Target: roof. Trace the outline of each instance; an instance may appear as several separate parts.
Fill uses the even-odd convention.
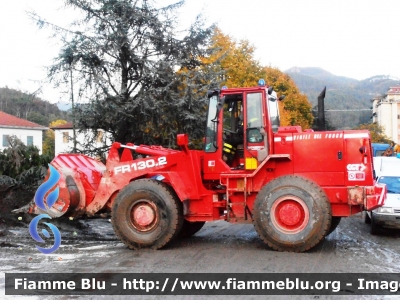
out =
[[[386,150],[390,145],[386,143],[372,143],[372,147],[376,150]]]
[[[400,86],[393,86],[395,87],[390,87],[389,91],[387,92],[388,96],[390,94],[400,94]]]
[[[67,123],[55,126],[50,127],[51,129],[56,130],[71,129],[73,129],[73,124],[70,122]],[[75,128],[78,130],[79,130],[79,128]]]
[[[50,128],[54,130],[55,128],[55,130],[60,129],[73,129],[73,124],[70,122],[63,124],[52,127]]]
[[[377,176],[400,176],[400,156],[399,158],[395,156],[390,157],[378,156],[380,157],[375,157],[373,158],[374,166],[375,171]]]
[[[22,129],[43,130],[47,130],[48,128],[33,122],[23,119],[17,117],[6,113],[1,111],[0,112],[0,128],[15,128]]]

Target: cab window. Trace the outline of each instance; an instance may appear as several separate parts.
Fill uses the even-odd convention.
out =
[[[217,105],[218,97],[214,96],[210,98],[209,103],[209,109],[208,113],[206,131],[205,135],[204,148],[205,152],[214,152],[216,151],[218,146],[217,141],[217,123],[218,125],[217,118]]]
[[[262,111],[262,93],[253,93],[247,95],[247,122],[246,120],[247,126],[247,142],[252,143],[258,143],[263,141],[263,136],[259,130],[263,127],[262,116],[263,112]]]

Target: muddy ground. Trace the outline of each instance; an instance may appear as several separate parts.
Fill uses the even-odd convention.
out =
[[[62,235],[61,247],[54,253],[47,255],[40,253],[35,247],[37,243],[31,237],[28,230],[28,225],[32,217],[27,215],[3,215],[3,220],[7,220],[7,227],[2,225],[0,239],[0,298],[4,297],[4,272],[28,272],[91,273],[95,272],[148,273],[267,273],[275,272],[284,273],[366,273],[370,272],[391,273],[400,273],[400,230],[387,230],[378,235],[370,235],[368,226],[359,215],[343,219],[337,229],[315,248],[305,253],[289,253],[273,251],[263,244],[251,224],[236,225],[221,221],[207,223],[196,235],[188,239],[177,240],[164,250],[145,250],[135,251],[127,249],[115,236],[108,218],[76,220],[63,219],[50,221],[58,227]],[[23,299],[133,299],[133,296],[93,296],[36,296]],[[350,299],[345,296],[295,296],[290,299]],[[389,296],[352,296],[351,299],[396,299]],[[211,299],[204,296],[173,296],[162,298],[181,299]],[[244,297],[220,296],[213,296],[212,299],[240,299]],[[158,299],[158,296],[141,296],[134,299]],[[265,299],[269,297],[250,296],[246,299]],[[272,296],[268,299],[285,299],[289,297]],[[9,297],[11,299],[21,299],[20,296]]]

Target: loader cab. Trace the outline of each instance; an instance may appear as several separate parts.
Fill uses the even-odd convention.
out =
[[[264,86],[260,86],[252,88],[239,88],[215,90],[208,93],[209,101],[209,106],[205,136],[204,150],[203,173],[205,179],[217,179],[220,173],[230,172],[237,173],[246,173],[253,172],[268,155],[272,150],[270,145],[272,145],[272,132],[277,131],[279,126],[279,111],[276,97],[274,98],[273,91]]]

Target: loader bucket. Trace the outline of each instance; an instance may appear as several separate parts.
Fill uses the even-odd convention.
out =
[[[31,203],[24,207],[13,212],[26,212],[36,214],[46,213],[52,217],[69,216],[78,217],[84,214],[87,206],[92,202],[98,188],[101,179],[106,168],[104,164],[90,157],[79,154],[60,154],[54,158],[50,164],[58,172],[60,176],[57,184],[49,189],[46,193],[44,201],[46,203],[46,199],[50,193],[58,188],[58,197],[56,201],[51,207],[44,210],[38,206],[34,199]],[[51,175],[51,169],[49,168],[44,183],[48,180]]]

